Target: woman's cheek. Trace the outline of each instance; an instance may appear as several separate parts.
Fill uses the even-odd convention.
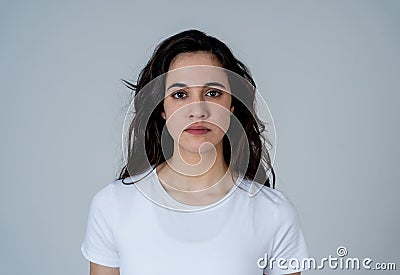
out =
[[[181,135],[185,128],[185,125],[183,125],[183,120],[181,119],[179,119],[179,114],[178,116],[179,110],[178,112],[174,112],[171,114],[167,114],[166,129],[164,129],[164,131],[167,130],[174,140],[178,140],[179,136]]]
[[[231,115],[231,113],[226,109],[222,107],[217,107],[214,111],[212,116],[210,118],[210,122],[215,126],[219,128],[219,130],[225,133],[228,131],[230,123]]]

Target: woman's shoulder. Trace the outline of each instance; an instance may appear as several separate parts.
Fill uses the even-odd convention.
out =
[[[296,210],[294,206],[290,199],[283,192],[264,185],[256,181],[244,179],[240,185],[240,189],[243,196],[250,198],[250,201],[260,209],[274,209],[277,214],[281,216],[290,215],[288,216],[295,215]]]
[[[257,211],[263,216],[266,212],[273,213],[274,218],[276,223],[292,222],[298,219],[297,211],[294,205],[288,197],[281,191],[269,187],[261,184],[255,181],[245,180],[241,186],[244,186],[246,190],[243,194],[247,193],[247,197],[251,198],[252,204]]]
[[[136,183],[132,182],[139,179],[139,177],[130,177],[122,179],[114,179],[108,182],[95,193],[92,199],[94,203],[98,204],[109,205],[115,203],[115,201],[120,201],[126,196],[131,196],[137,192],[137,188],[135,186]]]
[[[278,205],[287,202],[288,200],[284,194],[280,191],[267,186],[260,183],[254,180],[249,180],[251,179],[244,178],[241,183],[240,185],[240,189],[246,193],[248,197],[253,198],[256,200],[272,203]]]

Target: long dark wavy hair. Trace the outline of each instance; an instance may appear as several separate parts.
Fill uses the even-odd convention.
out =
[[[232,103],[237,120],[232,120],[229,129],[223,139],[223,154],[225,162],[233,171],[242,173],[245,178],[262,184],[269,187],[275,188],[275,174],[265,142],[270,143],[262,136],[265,126],[255,112],[255,93],[256,85],[247,66],[236,58],[227,45],[216,38],[194,29],[178,33],[162,41],[156,48],[147,64],[141,71],[135,84],[126,80],[122,80],[127,87],[133,91],[135,115],[131,122],[127,131],[126,142],[127,146],[125,163],[120,172],[118,178],[125,184],[133,184],[123,181],[131,176],[138,175],[148,170],[150,163],[154,168],[172,156],[173,150],[166,151],[161,145],[161,138],[166,121],[160,115],[163,110],[163,94],[159,93],[161,89],[146,89],[144,93],[139,93],[143,88],[159,76],[167,73],[171,63],[176,56],[182,53],[207,52],[213,54],[218,60],[224,69],[228,70],[240,76],[247,84],[241,83],[232,83],[243,87],[247,94],[240,101],[232,92]],[[243,127],[239,135],[235,134],[227,135],[232,127]],[[149,110],[146,106],[150,106],[155,101],[159,102],[153,110]],[[167,134],[166,142],[172,145],[174,140]],[[234,121],[242,125],[235,125]]]

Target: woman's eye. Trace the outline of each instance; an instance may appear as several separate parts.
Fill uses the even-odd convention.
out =
[[[173,93],[172,97],[175,98],[182,98],[186,96],[185,92],[181,91],[176,91],[178,92]]]
[[[180,99],[186,97],[187,97],[187,95],[185,91],[181,90],[179,91],[177,91],[172,94],[172,97],[176,99]],[[209,90],[206,94],[207,96],[212,97],[217,97],[223,94],[220,91],[216,90]]]
[[[217,90],[211,90],[206,94],[210,94],[211,97],[217,97],[221,95],[221,92]]]

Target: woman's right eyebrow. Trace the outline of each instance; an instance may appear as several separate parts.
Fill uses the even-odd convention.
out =
[[[174,87],[187,87],[187,85],[183,83],[175,83],[171,85],[166,89],[168,90]]]
[[[224,89],[226,89],[225,86],[218,82],[208,82],[203,85],[203,87],[207,87],[214,86],[220,87]],[[178,83],[175,83],[171,85],[167,88],[167,91],[172,88],[177,87],[188,87],[188,85],[185,85],[187,84],[176,82]]]

